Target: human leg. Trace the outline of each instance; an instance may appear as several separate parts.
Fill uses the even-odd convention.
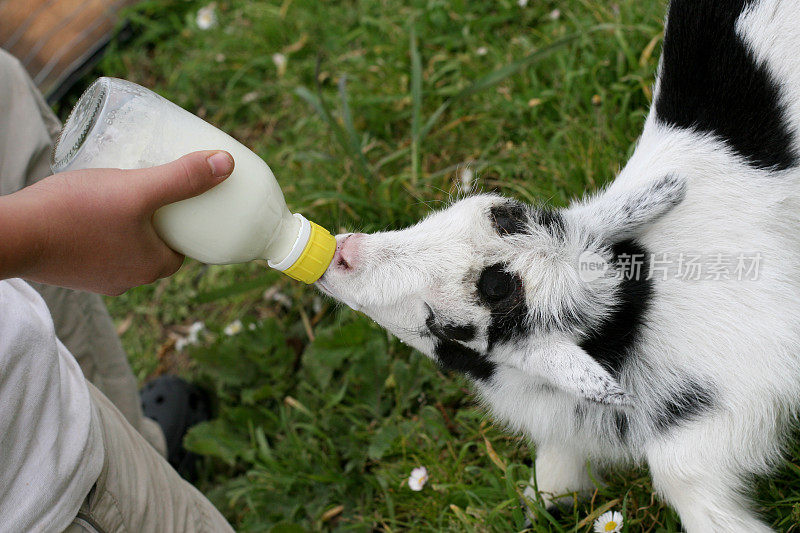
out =
[[[111,402],[96,388],[89,384],[90,392],[102,429],[105,452],[104,466],[96,484],[82,506],[75,523],[67,532],[92,530],[86,524],[105,533],[138,531],[179,532],[224,532],[233,530],[216,508],[193,486],[180,477],[161,455],[157,453],[127,421]]]
[[[157,424],[143,416],[139,400],[136,382],[110,317],[100,296],[83,292],[31,283],[45,300],[52,315],[58,336],[76,358],[86,378],[107,395],[133,426],[161,453],[166,454],[166,444],[163,434]],[[0,148],[0,194],[10,194],[50,174],[49,161],[53,141],[60,130],[60,123],[43,99],[20,63],[8,53],[0,50]]]

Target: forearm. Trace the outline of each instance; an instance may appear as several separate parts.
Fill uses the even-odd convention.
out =
[[[57,224],[58,220],[52,220],[52,215],[44,212],[42,199],[24,189],[13,194],[0,197],[0,279],[4,279],[16,277],[27,277],[34,275],[46,244],[47,238],[46,223]]]
[[[55,174],[13,194],[0,198],[0,279],[18,277],[47,284],[114,295],[120,294],[131,287],[148,283],[174,273],[181,265],[183,256],[170,249],[158,236],[152,224],[153,213],[162,206],[201,194],[227,178],[233,170],[234,162],[228,153],[216,151],[203,151],[190,154],[168,164],[140,170],[92,169]]]

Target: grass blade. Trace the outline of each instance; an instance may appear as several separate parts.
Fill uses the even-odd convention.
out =
[[[342,75],[338,83],[338,87],[342,112],[342,119],[347,137],[350,154],[360,166],[365,177],[374,177],[373,173],[363,153],[354,124],[351,110],[348,101],[348,97],[346,87],[346,76]]]
[[[428,119],[417,135],[417,142],[421,143],[442,115],[452,104],[461,99],[477,93],[495,85],[512,75],[548,56],[552,53],[584,36],[600,31],[618,27],[607,23],[591,27],[587,30],[571,34],[558,40],[483,76],[444,102]]]
[[[246,293],[257,290],[261,290],[275,283],[280,277],[277,271],[268,271],[254,278],[236,282],[201,293],[195,298],[195,302],[200,304],[207,303],[230,298]]]
[[[422,95],[422,72],[421,59],[418,48],[418,42],[415,28],[412,24],[410,32],[411,79],[412,115],[412,138],[411,149],[412,171],[411,181],[412,185],[416,185],[419,176],[420,168],[420,145],[422,137],[420,129],[421,119]]]
[[[340,91],[341,99],[345,102],[345,106],[343,110],[343,121],[348,128],[347,123],[349,117],[349,127],[352,140],[345,129],[336,121],[319,94],[314,94],[305,87],[301,86],[295,88],[294,93],[309,104],[319,115],[323,120],[331,129],[337,141],[345,153],[354,160],[365,177],[372,177],[373,173],[370,168],[360,148],[352,121],[352,117],[349,107],[346,103],[346,91],[343,92],[342,85],[340,80]]]

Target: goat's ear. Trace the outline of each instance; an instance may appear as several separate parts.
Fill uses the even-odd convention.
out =
[[[676,174],[669,174],[661,178],[645,183],[640,186],[614,185],[587,201],[570,208],[569,212],[579,219],[579,223],[599,234],[604,241],[612,243],[635,237],[647,226],[660,218],[684,200],[686,193],[686,179]]]
[[[521,354],[520,366],[523,371],[547,382],[556,387],[589,401],[610,405],[630,405],[633,401],[614,377],[584,350],[573,342],[566,340],[557,340],[539,345],[534,349],[528,350]]]

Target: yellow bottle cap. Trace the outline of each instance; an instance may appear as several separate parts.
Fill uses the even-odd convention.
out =
[[[288,257],[278,263],[269,262],[270,266],[283,272],[290,277],[308,284],[313,283],[323,275],[332,260],[336,247],[336,240],[327,230],[295,213],[294,215],[301,223],[300,233]]]

